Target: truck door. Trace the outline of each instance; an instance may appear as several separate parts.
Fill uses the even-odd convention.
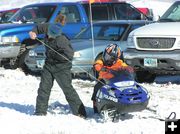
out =
[[[62,31],[71,39],[84,28],[88,25],[84,19],[84,17],[80,10],[80,9],[77,5],[73,4],[63,4],[60,8],[60,10],[57,15],[60,13],[61,13],[61,14],[66,16],[66,24],[62,27]]]

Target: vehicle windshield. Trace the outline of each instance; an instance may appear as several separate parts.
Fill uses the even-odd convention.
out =
[[[0,13],[0,23],[7,23],[9,19],[18,9],[15,9],[13,10],[1,12]]]
[[[44,23],[49,21],[50,17],[54,11],[56,7],[57,6],[48,5],[50,6],[44,6],[40,5],[42,6],[31,6],[25,7],[20,10],[14,15],[9,19],[9,22],[16,23]]]
[[[122,25],[108,24],[108,25],[103,24],[99,25],[101,24],[97,25],[93,25],[93,31],[94,39],[97,40],[108,40],[115,41],[120,40],[120,39],[125,31],[127,26],[129,25],[123,24],[124,25],[120,24]],[[91,27],[88,27],[88,28],[82,31],[78,34],[76,35],[75,39],[92,39],[92,36]]]
[[[161,22],[180,22],[180,2],[177,2],[173,4],[164,14],[159,20]]]
[[[105,81],[107,82],[105,83],[111,84],[109,83],[113,83],[125,81],[134,81],[134,74],[129,72],[130,71],[124,70],[119,70],[115,71],[113,70],[108,71],[114,76],[110,79]]]

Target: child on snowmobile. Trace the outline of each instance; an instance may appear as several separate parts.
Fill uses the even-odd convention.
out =
[[[124,62],[120,59],[121,55],[121,51],[118,45],[116,44],[109,44],[105,49],[102,56],[102,59],[97,60],[93,66],[95,70],[99,73],[98,80],[97,84],[94,87],[94,91],[91,100],[93,101],[93,105],[94,113],[98,113],[96,105],[96,95],[99,89],[104,85],[105,85],[105,79],[111,79],[113,77],[112,73],[108,72],[111,70],[115,71],[118,70],[126,70],[130,72],[133,72],[133,68],[129,66]]]

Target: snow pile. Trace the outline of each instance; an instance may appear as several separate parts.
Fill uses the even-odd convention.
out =
[[[0,68],[0,133],[3,134],[62,134],[66,133],[75,134],[93,133],[104,134],[114,133],[133,134],[139,134],[143,133],[147,134],[151,134],[155,132],[159,134],[163,134],[165,131],[165,122],[155,118],[160,118],[164,119],[169,116],[172,111],[176,112],[177,118],[180,118],[180,106],[179,108],[180,100],[180,91],[180,85],[171,83],[159,84],[155,83],[151,84],[143,84],[143,86],[147,88],[150,93],[151,97],[149,102],[148,109],[141,112],[130,113],[121,118],[120,122],[115,123],[108,121],[104,122],[98,115],[94,115],[93,112],[91,98],[92,93],[95,82],[93,82],[86,80],[73,79],[73,85],[86,107],[88,115],[88,119],[83,119],[72,115],[68,104],[65,99],[64,95],[61,90],[55,81],[50,97],[49,104],[51,112],[49,112],[47,116],[34,116],[32,115],[35,109],[35,104],[40,78],[35,76],[27,75],[27,76],[19,70],[5,70],[2,68]]]

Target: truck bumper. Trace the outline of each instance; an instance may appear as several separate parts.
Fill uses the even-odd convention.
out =
[[[34,71],[32,72],[37,72],[42,70],[43,69],[45,57],[39,58],[33,57],[29,57],[31,56],[26,55],[25,61],[24,61],[29,70]],[[92,66],[92,62],[91,64],[89,63],[82,64],[82,62],[80,61],[73,60],[72,62],[73,66],[72,64],[72,68],[71,70],[73,74],[86,73],[87,73],[91,70]]]
[[[20,49],[20,44],[17,44],[13,45],[0,45],[0,59],[9,58],[13,58],[18,56]]]
[[[90,73],[88,72],[92,70],[91,69],[93,66],[92,62],[90,61],[85,60],[87,61],[82,60],[84,61],[77,60],[73,60],[72,63],[72,67],[71,71],[76,74],[77,72],[77,74],[80,73]]]
[[[127,64],[132,66],[136,69],[140,69],[149,70],[152,72],[158,73],[160,74],[173,73],[180,72],[180,50],[168,51],[141,51],[133,49],[127,49],[123,54],[125,61]],[[145,63],[146,59],[155,59],[156,61],[156,65],[152,66],[151,65],[149,66],[146,64]]]
[[[45,61],[45,57],[39,58],[33,57],[35,56],[31,57],[27,54],[24,61],[25,64],[28,68],[30,70],[33,72],[37,72],[42,71]]]

